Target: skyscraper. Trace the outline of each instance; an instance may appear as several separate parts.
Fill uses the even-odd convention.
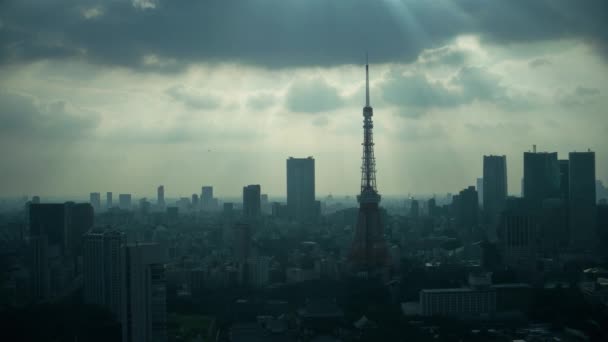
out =
[[[124,233],[118,231],[106,230],[92,230],[84,235],[83,240],[84,249],[83,260],[83,288],[84,300],[86,303],[93,304],[104,307],[114,314],[117,320],[121,320],[122,304],[122,283],[124,279],[121,267],[122,253],[122,246],[126,241]]]
[[[366,63],[366,103],[363,109],[363,127],[364,131],[360,194],[356,197],[360,205],[358,214],[357,223],[351,249],[350,258],[354,271],[370,275],[383,272],[389,264],[388,250],[385,241],[379,206],[380,198],[376,186],[376,180],[373,135],[373,109],[370,104],[369,91],[369,67]]]
[[[551,198],[560,198],[560,174],[559,165],[556,152],[537,152],[524,152],[524,173],[523,196],[527,203],[531,208],[541,208],[543,200]]]
[[[483,193],[483,205],[486,221],[492,225],[496,224],[500,213],[504,210],[507,197],[507,177],[506,156],[498,156],[491,155],[483,157],[483,189],[477,189]]]
[[[470,242],[478,224],[479,209],[478,198],[478,194],[474,186],[469,186],[469,187],[459,192],[456,203],[456,216],[458,225],[463,238]]]
[[[261,213],[261,189],[260,185],[248,185],[243,188],[243,215],[248,218],[252,218],[259,217]]]
[[[73,256],[78,256],[82,255],[82,237],[87,231],[93,227],[94,223],[94,210],[92,205],[88,203],[80,203],[66,202],[65,205],[66,245],[66,251],[70,253]]]
[[[291,217],[300,220],[304,220],[312,218],[314,214],[315,190],[315,161],[312,157],[304,158],[296,158],[290,157],[287,161],[287,206]]]
[[[113,205],[112,192],[107,192],[106,195],[106,208],[108,209],[112,208]]]
[[[160,210],[164,210],[165,206],[166,206],[165,202],[164,191],[164,185],[160,185],[157,189],[157,205],[159,209]]]
[[[569,199],[570,239],[573,247],[579,249],[591,249],[596,247],[597,236],[596,231],[596,213],[595,162],[595,153],[590,151],[588,152],[571,152],[569,155]]]
[[[131,194],[119,194],[119,207],[124,210],[131,210],[132,203],[130,202],[132,201]]]
[[[167,322],[166,296],[165,253],[157,243],[136,243],[123,245],[121,254],[122,264],[125,280],[122,284],[122,299],[123,303],[121,316],[123,332],[123,341],[140,342],[154,342],[167,340],[166,326]]]
[[[101,210],[101,196],[99,192],[94,192],[90,193],[90,203],[95,211],[98,212]]]
[[[56,245],[64,247],[66,242],[66,225],[65,204],[51,203],[42,203],[36,204],[32,203],[29,207],[29,236],[37,236],[46,235],[49,245]]]
[[[215,205],[216,203],[214,199],[213,188],[212,186],[203,186],[201,189],[201,194],[200,201],[201,209],[207,211],[216,210]]]

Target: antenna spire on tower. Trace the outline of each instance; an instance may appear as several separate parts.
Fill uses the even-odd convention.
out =
[[[370,106],[369,93],[369,77],[368,58],[368,54],[366,51],[366,107],[368,107]]]

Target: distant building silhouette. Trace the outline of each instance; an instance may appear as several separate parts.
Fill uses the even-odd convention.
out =
[[[543,200],[550,198],[560,198],[560,170],[556,152],[549,153],[547,152],[524,152],[524,164],[523,195],[528,205],[532,208],[541,208]]]
[[[243,215],[248,218],[255,218],[261,216],[261,189],[260,185],[248,185],[243,188]]]
[[[478,189],[483,195],[483,205],[486,221],[488,223],[493,227],[497,224],[500,213],[504,210],[507,197],[507,175],[506,156],[497,156],[492,155],[483,157],[483,185],[482,189]]]
[[[50,279],[48,247],[48,242],[47,237],[44,233],[39,235],[33,235],[28,237],[28,261],[31,281],[31,285],[30,285],[32,298],[39,300],[48,299],[50,296]]]
[[[597,244],[596,223],[596,201],[595,168],[595,153],[590,151],[588,152],[571,152],[569,155],[569,200],[570,238],[572,246],[577,249],[591,249],[595,248]]]
[[[304,158],[296,158],[290,157],[287,161],[287,204],[290,216],[298,220],[308,220],[314,217],[315,213],[315,161],[312,157]]]
[[[165,200],[164,185],[160,185],[157,189],[157,206],[160,211],[164,210],[166,206]]]
[[[113,203],[112,192],[107,192],[106,195],[106,209],[109,209],[113,207]]]
[[[370,104],[369,97],[369,68],[366,63],[366,104],[363,110],[363,125],[364,131],[360,194],[357,198],[360,205],[355,231],[350,254],[350,258],[354,272],[370,275],[381,273],[385,273],[389,265],[389,257],[388,250],[384,236],[384,230],[379,205],[381,198],[377,191],[373,136],[373,109]]]
[[[251,225],[244,223],[238,223],[233,226],[234,243],[234,247],[233,254],[236,260],[241,262],[245,262],[249,258],[250,254],[251,242]]]
[[[101,209],[101,196],[99,192],[93,192],[91,193],[90,194],[90,203],[95,211],[95,212],[99,212]]]
[[[45,235],[47,238],[48,244],[64,247],[67,239],[66,228],[66,219],[65,204],[61,203],[42,203],[36,204],[32,203],[29,207],[29,236],[38,236]]]
[[[469,187],[460,191],[455,203],[456,207],[456,219],[461,235],[466,241],[471,242],[474,237],[474,233],[476,233],[479,222],[479,215],[478,194],[474,186],[469,186]]]
[[[207,211],[211,211],[216,210],[217,202],[215,198],[214,197],[213,187],[211,186],[203,186],[201,189],[201,195],[200,199],[201,203],[201,209]]]
[[[82,256],[82,236],[94,226],[94,210],[92,205],[88,203],[83,203],[65,202],[66,237],[65,244],[68,253],[73,256]]]
[[[518,271],[528,274],[534,271],[536,260],[536,254],[538,250],[537,239],[538,229],[539,231],[537,215],[532,213],[528,208],[526,201],[520,198],[508,198],[505,210],[501,218],[498,235],[500,241],[499,246],[502,253],[503,261],[506,265]]]
[[[132,208],[132,199],[131,194],[119,194],[119,205],[120,209],[127,210],[131,210]]]

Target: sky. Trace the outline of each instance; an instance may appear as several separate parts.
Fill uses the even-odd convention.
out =
[[[261,184],[263,194],[285,196],[287,157],[315,157],[317,197],[333,194],[355,195],[359,190],[366,52],[369,56],[371,104],[374,108],[374,139],[379,193],[388,195],[456,193],[481,178],[483,154],[507,155],[509,194],[520,194],[524,152],[536,144],[539,151],[557,152],[562,160],[572,151],[596,151],[596,178],[608,182],[608,29],[605,18],[608,8],[606,0],[512,0],[508,1],[440,0],[311,0],[205,1],[183,0],[24,0],[0,2],[0,196],[38,195],[45,196],[85,196],[90,192],[127,192],[150,197],[162,183],[169,198],[199,193],[201,185],[213,185],[218,196],[239,196],[245,184]]]

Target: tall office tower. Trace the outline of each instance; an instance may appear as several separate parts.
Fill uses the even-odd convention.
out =
[[[385,271],[389,264],[389,256],[387,246],[384,237],[384,231],[380,213],[379,204],[381,197],[378,193],[376,185],[376,179],[373,134],[373,109],[370,104],[369,89],[369,67],[366,62],[366,103],[363,109],[363,127],[364,131],[360,194],[356,197],[360,205],[355,232],[351,248],[350,258],[354,272],[362,272],[368,275]]]
[[[90,193],[90,203],[95,211],[98,212],[101,210],[101,196],[99,192],[94,192]]]
[[[29,207],[29,236],[35,236],[46,235],[47,239],[49,245],[55,245],[65,247],[66,239],[66,225],[65,204],[49,203],[43,203],[35,204],[31,203]]]
[[[573,247],[579,249],[591,249],[596,247],[597,238],[596,229],[596,199],[595,176],[595,152],[587,151],[589,152],[571,152],[569,155],[569,203],[570,239]]]
[[[157,206],[159,210],[164,210],[164,209],[166,206],[164,192],[164,185],[160,185],[157,189]]]
[[[125,280],[122,284],[122,295],[123,303],[121,316],[123,332],[123,341],[140,342],[148,342],[167,341],[166,322],[167,324],[166,298],[165,253],[157,243],[136,243],[123,245],[121,255]]]
[[[201,206],[203,210],[207,211],[215,209],[214,207],[213,209],[214,202],[213,191],[213,187],[211,186],[203,186],[201,189]]]
[[[313,218],[314,212],[315,190],[315,161],[312,157],[304,158],[296,158],[290,157],[287,161],[287,205],[290,216],[298,220],[305,220]]]
[[[131,210],[132,206],[131,199],[132,201],[131,194],[119,194],[119,205],[120,209],[127,210]]]
[[[106,195],[106,209],[108,209],[112,208],[113,204],[112,192],[107,192]]]
[[[50,295],[50,283],[48,245],[47,236],[44,234],[30,235],[28,239],[29,261],[29,267],[31,283],[30,287],[32,292],[32,297],[37,300],[47,299]]]
[[[82,236],[94,226],[94,211],[93,206],[89,203],[81,203],[65,202],[65,209],[66,231],[66,250],[73,256],[78,256],[82,255]]]
[[[560,176],[559,165],[556,152],[534,152],[524,152],[524,165],[523,196],[529,207],[537,209],[542,207],[543,200],[550,198],[559,198],[560,194]]]
[[[199,208],[199,198],[198,194],[192,194],[191,199],[192,209],[194,210],[198,210]]]
[[[124,233],[118,231],[108,230],[91,230],[83,236],[83,287],[84,301],[89,304],[94,304],[105,308],[112,312],[117,320],[121,321],[122,303],[122,284],[124,278],[121,272],[122,246],[126,240]]]
[[[536,264],[537,241],[538,227],[537,216],[529,211],[525,200],[518,198],[508,198],[504,212],[501,216],[501,220],[498,232],[499,244],[502,254],[504,264],[518,271],[527,272],[533,272]]]
[[[234,227],[233,231],[234,241],[234,247],[233,254],[236,260],[243,262],[247,260],[250,256],[251,238],[251,228],[249,224],[237,223]]]
[[[569,194],[569,160],[559,160],[560,183],[560,197],[566,204],[569,200],[570,195]]]
[[[243,188],[243,215],[248,218],[252,218],[259,217],[261,213],[261,189],[260,185],[248,185]]]
[[[435,198],[432,198],[427,201],[427,203],[428,215],[431,217],[435,217],[439,215],[438,210],[439,209],[437,206]]]
[[[409,213],[409,217],[415,219],[419,218],[420,211],[419,202],[416,200],[414,198],[411,202]]]
[[[480,207],[483,207],[483,199],[484,189],[483,182],[483,178],[477,178],[476,183],[476,187],[478,192],[479,204]]]
[[[456,203],[456,218],[458,226],[463,238],[470,241],[473,237],[473,233],[475,232],[478,225],[479,210],[478,199],[478,194],[474,186],[469,186],[469,187],[460,191]]]
[[[498,156],[490,155],[483,157],[483,189],[478,189],[483,195],[483,207],[485,215],[485,221],[493,226],[497,224],[500,213],[504,210],[507,196],[507,177],[506,156]]]

